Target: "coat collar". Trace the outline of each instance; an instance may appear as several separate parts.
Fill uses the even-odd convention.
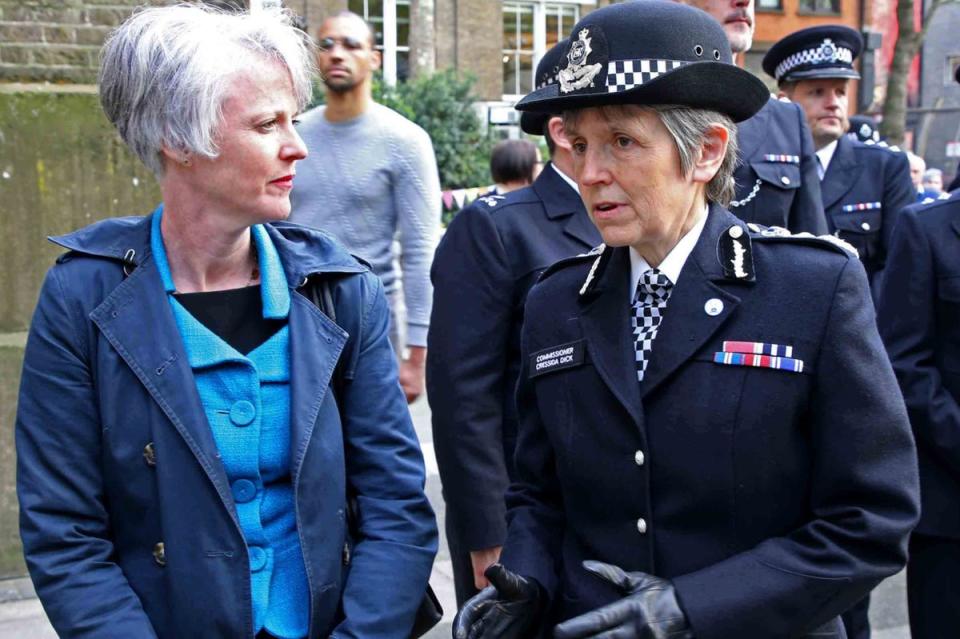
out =
[[[749,161],[753,156],[760,144],[767,139],[766,133],[771,113],[775,107],[771,106],[771,102],[777,102],[776,98],[771,97],[761,110],[746,121],[740,124],[738,141],[740,148],[739,154],[740,162]]]
[[[555,221],[560,221],[567,217],[564,226],[564,233],[583,244],[586,248],[591,248],[601,243],[601,236],[589,218],[579,194],[556,172],[551,163],[543,169],[532,185],[533,190],[541,201],[548,218]]]
[[[821,191],[824,207],[828,209],[845,195],[853,186],[856,181],[856,177],[863,170],[863,166],[858,163],[855,150],[855,143],[845,136],[841,136],[829,165],[821,182]]]
[[[299,288],[309,276],[322,273],[355,273],[369,269],[348,253],[343,247],[324,232],[288,222],[277,222],[263,226],[277,252],[290,288]],[[113,218],[101,221],[65,235],[48,237],[50,241],[70,251],[124,262],[125,258],[132,268],[140,266],[152,255],[150,244],[152,220],[152,216]]]
[[[742,222],[721,206],[711,205],[703,232],[683,267],[669,300],[664,320],[658,333],[642,385],[637,382],[634,344],[630,323],[629,288],[630,266],[629,249],[625,247],[604,250],[594,285],[581,297],[584,305],[580,321],[596,366],[602,379],[638,424],[642,423],[642,400],[696,353],[703,345],[735,312],[740,300],[739,294],[754,282],[731,279],[726,275],[717,253],[718,240],[733,226],[744,226]],[[714,310],[718,299],[722,308],[718,314],[707,313],[708,302]]]

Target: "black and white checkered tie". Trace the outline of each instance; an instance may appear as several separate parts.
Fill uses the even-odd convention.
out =
[[[657,269],[652,269],[642,274],[638,282],[632,307],[632,324],[635,343],[635,350],[638,381],[643,381],[644,375],[652,350],[652,344],[657,335],[658,329],[673,285],[669,278]]]

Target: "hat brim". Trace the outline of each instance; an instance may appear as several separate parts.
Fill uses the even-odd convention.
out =
[[[561,94],[559,84],[548,85],[527,95],[516,104],[515,108],[522,112],[553,114],[567,110],[619,104],[653,105],[664,104],[675,104],[718,111],[730,116],[736,123],[748,119],[758,112],[768,101],[770,94],[763,82],[748,72],[730,64],[711,62],[693,62],[662,74],[634,88],[610,93],[585,93]]]
[[[857,80],[861,79],[860,74],[855,70],[843,68],[823,68],[819,69],[812,69],[804,71],[794,72],[790,72],[780,79],[779,83],[816,79],[853,79]]]

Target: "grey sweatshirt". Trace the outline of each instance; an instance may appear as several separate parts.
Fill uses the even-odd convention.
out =
[[[322,106],[305,113],[297,129],[308,147],[309,156],[298,163],[292,196],[292,221],[318,228],[336,237],[353,253],[371,263],[375,273],[380,276],[388,296],[398,288],[392,245],[398,230],[401,249],[400,261],[407,318],[407,345],[425,346],[432,301],[432,287],[429,276],[441,216],[440,187],[435,157],[429,136],[422,128],[386,107],[373,103],[364,114],[352,120],[334,123],[327,121]]]

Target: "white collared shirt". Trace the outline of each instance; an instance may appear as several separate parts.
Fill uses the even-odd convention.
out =
[[[553,170],[567,183],[579,194],[579,189],[577,183],[568,176],[562,171],[558,168],[557,168],[555,164],[551,162],[550,165]]]
[[[675,245],[657,268],[662,273],[675,285],[679,279],[680,273],[702,232],[706,222],[708,210],[707,206],[699,222],[692,227]],[[642,274],[652,269],[645,259],[634,248],[630,246],[631,271],[629,295],[628,303],[633,304],[638,283]]]
[[[835,152],[839,140],[835,140],[822,148],[816,151],[816,154],[822,167],[824,174],[825,174]]]

